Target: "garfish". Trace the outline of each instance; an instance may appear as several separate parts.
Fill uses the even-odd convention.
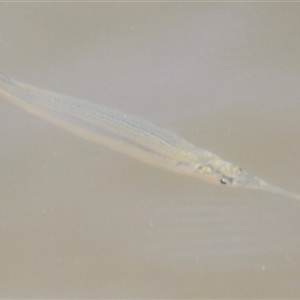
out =
[[[127,114],[117,110],[73,97],[49,91],[22,83],[0,73],[0,95],[26,111],[38,117],[70,132],[82,138],[108,147],[113,150],[124,153],[138,160],[167,169],[174,172],[195,177],[213,184],[262,190],[287,196],[300,200],[300,195],[269,184],[259,177],[253,176],[240,167],[225,160],[215,154],[194,145],[168,130],[160,128],[141,118]]]

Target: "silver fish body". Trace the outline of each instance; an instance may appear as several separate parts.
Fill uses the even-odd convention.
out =
[[[65,129],[80,137],[106,146],[112,149],[126,154],[138,160],[164,168],[174,172],[198,177],[203,180],[212,183],[236,187],[243,187],[264,190],[285,195],[300,200],[300,196],[269,184],[260,179],[249,174],[238,166],[224,160],[212,153],[191,144],[172,132],[158,127],[143,119],[103,106],[73,97],[52,92],[34,87],[14,80],[0,73],[0,95],[30,113],[57,126]]]
[[[6,76],[0,74],[0,95],[32,114],[37,116],[69,131],[85,139],[105,145],[110,148],[146,162],[167,168],[180,173],[187,169],[187,173],[191,164],[202,165],[212,156],[208,151],[199,149],[170,131],[158,127],[143,119],[116,110],[111,108],[99,105],[73,97],[51,92],[18,82]]]

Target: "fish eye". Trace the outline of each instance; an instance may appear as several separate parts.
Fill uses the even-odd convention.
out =
[[[226,185],[228,183],[226,179],[222,178],[221,177],[220,182],[221,184]]]

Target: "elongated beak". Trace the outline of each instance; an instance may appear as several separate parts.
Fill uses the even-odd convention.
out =
[[[286,190],[279,187],[277,187],[266,182],[260,178],[258,177],[251,177],[249,174],[248,177],[243,187],[253,189],[261,190],[273,193],[279,194],[292,198],[299,200],[300,200],[300,195]]]

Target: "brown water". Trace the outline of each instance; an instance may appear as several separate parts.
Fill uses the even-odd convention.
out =
[[[0,298],[7,298],[212,298],[300,298],[300,203],[292,199],[257,191],[228,189],[207,185],[195,179],[178,175],[137,162],[126,156],[80,139],[32,116],[0,98]],[[189,141],[243,166],[248,171],[282,187],[299,193],[300,151],[300,124],[299,3],[242,3],[238,4],[176,3],[41,3],[0,3],[0,71],[22,82],[89,100],[140,116],[158,125],[172,130]]]

